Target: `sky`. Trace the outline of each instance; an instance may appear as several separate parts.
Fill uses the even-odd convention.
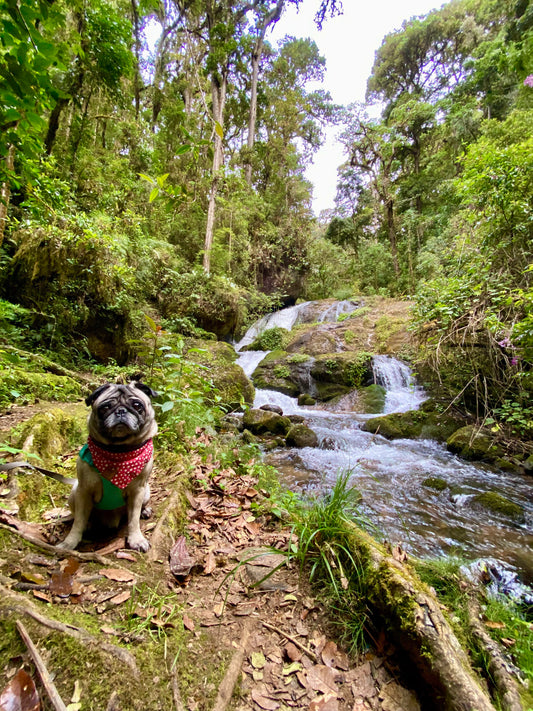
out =
[[[267,39],[274,45],[286,35],[298,37],[309,37],[315,41],[322,56],[326,57],[326,76],[322,87],[331,93],[333,102],[344,105],[365,99],[366,83],[372,68],[376,51],[380,46],[385,35],[401,27],[403,21],[417,15],[424,15],[431,10],[442,6],[444,0],[343,0],[344,15],[325,20],[321,32],[316,28],[313,19],[321,0],[303,0],[298,12],[290,5]],[[305,173],[314,186],[313,209],[317,216],[324,210],[334,208],[337,168],[345,159],[341,147],[335,139],[340,127],[329,127],[326,131],[326,144],[316,153],[313,165]]]

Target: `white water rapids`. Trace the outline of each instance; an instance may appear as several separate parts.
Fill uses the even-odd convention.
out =
[[[269,404],[281,406],[284,414],[301,414],[319,438],[319,448],[277,449],[267,458],[282,474],[287,485],[295,491],[310,493],[330,490],[340,472],[351,471],[351,482],[362,494],[362,511],[381,534],[419,556],[455,555],[469,559],[493,559],[498,562],[500,575],[509,575],[508,571],[519,571],[528,584],[533,581],[533,501],[530,477],[516,473],[501,472],[480,464],[467,462],[450,453],[437,441],[403,439],[390,441],[379,435],[364,432],[360,426],[369,416],[351,412],[334,411],[325,404],[301,408],[294,399],[275,391],[257,390],[253,407]],[[375,381],[386,388],[385,413],[400,412],[417,409],[425,397],[423,390],[417,386],[407,365],[389,356],[375,356],[373,362]],[[523,524],[514,524],[470,505],[474,496],[485,491],[495,491],[524,507],[527,521]],[[254,326],[238,346],[250,343],[263,329],[296,322],[301,305],[270,315]],[[249,377],[267,353],[248,350],[241,354],[238,362]],[[428,477],[437,477],[447,482],[447,488],[440,493],[421,484]],[[337,320],[333,310],[331,320]]]

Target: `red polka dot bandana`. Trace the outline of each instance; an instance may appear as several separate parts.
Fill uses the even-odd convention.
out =
[[[153,455],[153,443],[152,439],[147,440],[140,448],[125,452],[111,452],[104,449],[97,444],[93,439],[88,438],[88,447],[93,459],[94,464],[101,474],[114,474],[111,483],[121,489],[125,489],[134,478],[140,474],[144,467]]]

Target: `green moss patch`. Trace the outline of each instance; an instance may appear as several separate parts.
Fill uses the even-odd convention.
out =
[[[57,375],[50,373],[32,372],[17,368],[11,368],[6,370],[0,370],[0,406],[6,406],[18,401],[25,401],[34,402],[38,399],[68,402],[79,400],[85,395],[86,388],[68,376]]]
[[[492,513],[498,515],[508,518],[518,523],[523,523],[525,519],[523,507],[507,499],[496,491],[487,491],[473,497],[472,504],[487,509]]]

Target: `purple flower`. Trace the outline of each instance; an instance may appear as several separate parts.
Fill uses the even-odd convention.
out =
[[[509,337],[505,337],[500,341],[497,342],[499,346],[503,348],[507,348],[511,346],[511,342]]]
[[[510,363],[512,366],[516,366],[518,363],[518,358],[515,356],[513,356],[510,361]]]
[[[525,78],[523,83],[524,85],[525,86],[533,88],[533,74],[530,74]]]

